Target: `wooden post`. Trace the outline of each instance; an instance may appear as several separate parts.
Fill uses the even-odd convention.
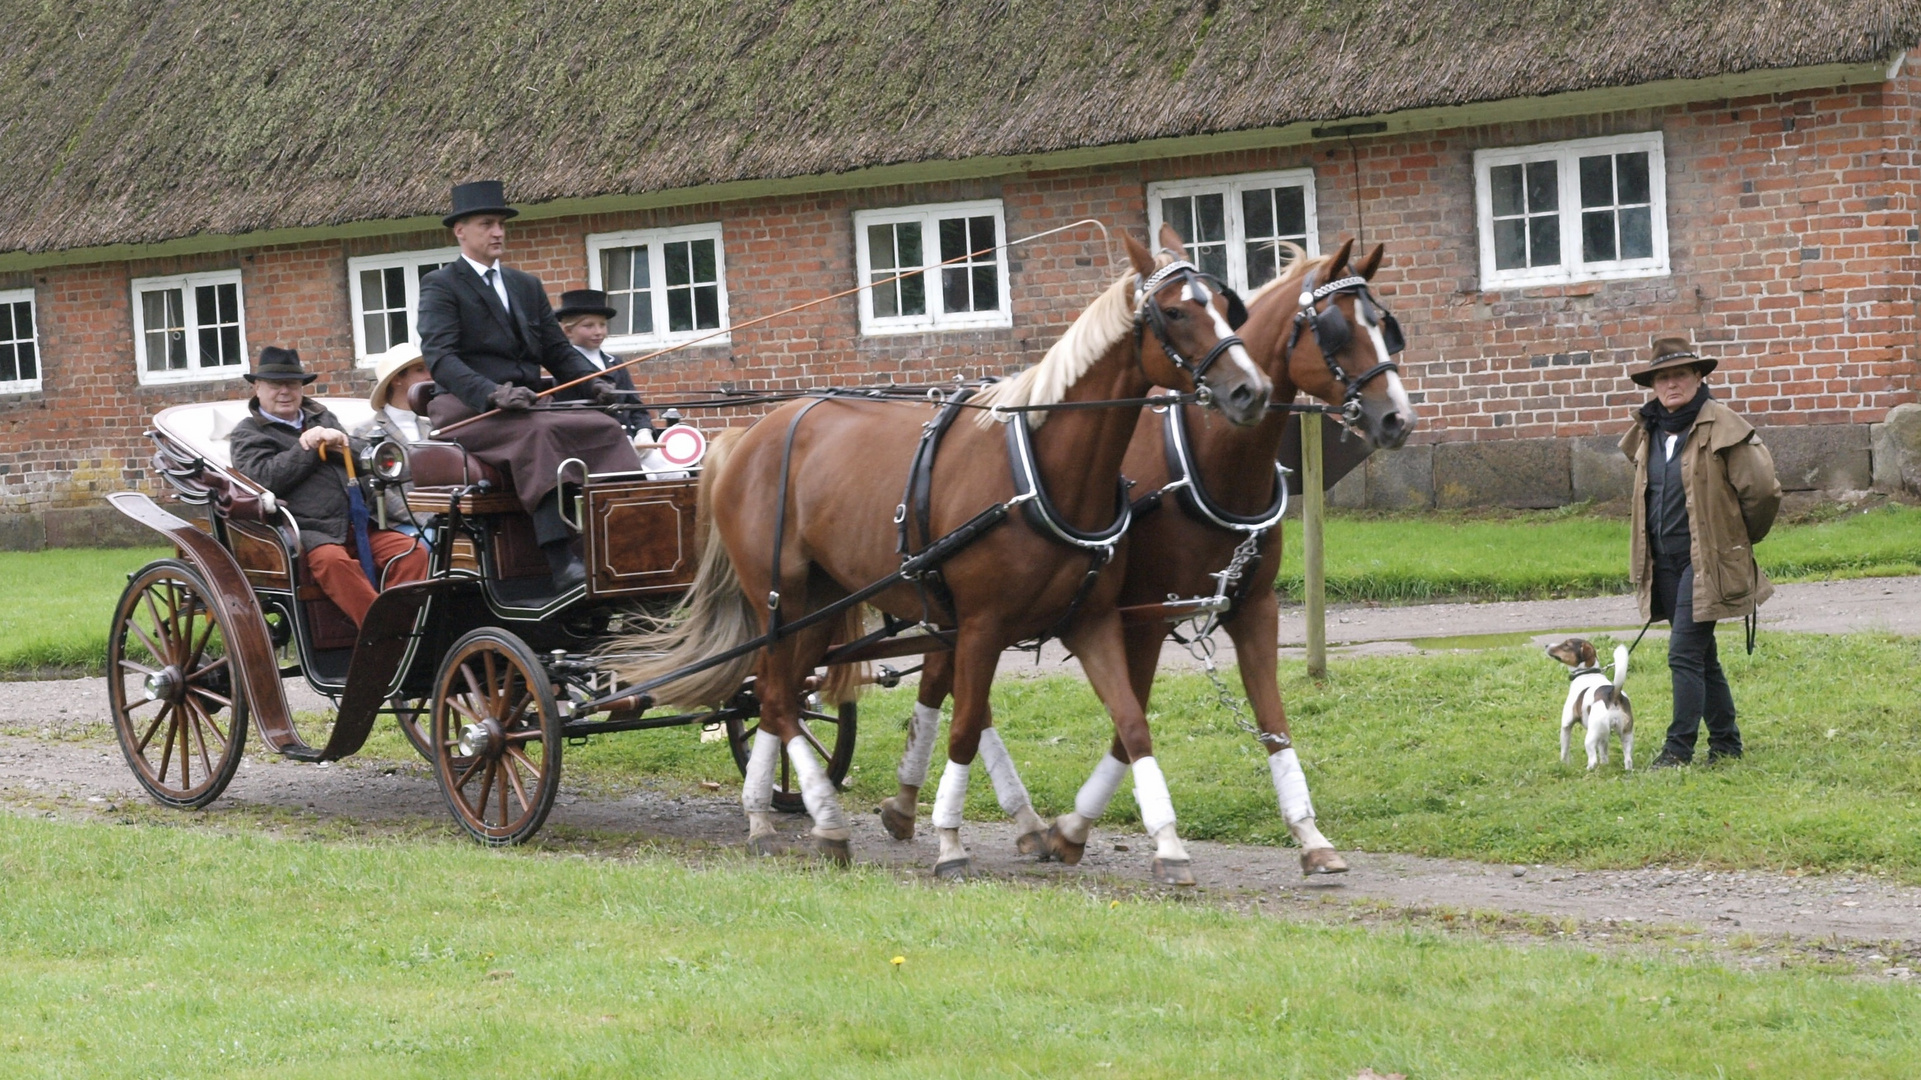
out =
[[[1325,622],[1325,592],[1323,536],[1324,482],[1322,414],[1310,411],[1300,417],[1303,514],[1303,565],[1304,569],[1307,670],[1311,678],[1321,680],[1327,677]]]

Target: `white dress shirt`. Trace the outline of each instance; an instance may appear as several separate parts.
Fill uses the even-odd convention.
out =
[[[605,371],[612,362],[613,358],[601,350],[595,350],[591,352],[577,345],[572,346],[589,362],[600,370]]]
[[[492,285],[504,309],[511,312],[511,305],[508,298],[508,292],[504,283],[504,274],[500,272],[498,259],[490,266],[481,263],[462,253],[462,257],[485,282],[489,271],[493,271]]]
[[[418,417],[415,413],[388,403],[383,410],[390,421],[409,443],[418,442],[422,439]]]

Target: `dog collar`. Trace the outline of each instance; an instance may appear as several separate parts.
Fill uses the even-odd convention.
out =
[[[1595,666],[1583,667],[1572,669],[1569,676],[1570,682],[1576,681],[1583,676],[1593,674],[1605,674],[1602,668]]]

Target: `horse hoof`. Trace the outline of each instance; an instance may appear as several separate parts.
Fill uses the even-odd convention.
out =
[[[936,863],[934,870],[934,876],[938,879],[964,879],[971,876],[972,870],[971,857],[964,856],[957,858]]]
[[[1057,825],[1051,825],[1042,837],[1040,857],[1042,861],[1057,860],[1067,865],[1074,865],[1080,862],[1085,850],[1085,841],[1076,843],[1061,833]]]
[[[895,840],[909,840],[914,837],[916,829],[916,818],[914,812],[903,812],[896,808],[894,797],[888,797],[880,803],[880,815],[883,826]]]
[[[1349,871],[1349,866],[1333,848],[1317,848],[1303,852],[1299,858],[1304,876],[1341,874]]]
[[[1041,861],[1046,861],[1049,856],[1046,846],[1046,832],[1039,830],[1019,835],[1016,844],[1018,853],[1025,855],[1031,855],[1038,856]]]
[[[749,836],[747,843],[747,850],[750,855],[758,857],[770,857],[780,853],[780,842],[777,834],[769,834]]]
[[[851,863],[851,848],[849,839],[834,839],[823,837],[814,837],[816,853],[825,861],[838,865],[844,866]]]
[[[1152,866],[1154,876],[1160,883],[1173,886],[1192,886],[1196,884],[1189,859],[1176,859],[1155,857]]]

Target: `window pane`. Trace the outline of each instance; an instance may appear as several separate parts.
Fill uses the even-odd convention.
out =
[[[1526,166],[1527,206],[1530,214],[1558,209],[1558,167],[1555,161],[1530,162]]]
[[[1523,181],[1523,167],[1519,165],[1491,167],[1489,174],[1490,191],[1492,199],[1492,213],[1496,216],[1506,216],[1524,213],[1524,207],[1522,199]]]
[[[924,265],[923,227],[917,223],[906,223],[895,226],[899,267],[916,267]]]
[[[612,249],[601,251],[602,277],[606,290],[610,293],[626,291],[632,289],[631,272],[631,251],[627,249]]]
[[[697,240],[690,243],[693,281],[705,283],[717,281],[717,265],[715,240]]]
[[[1650,201],[1649,156],[1647,152],[1615,155],[1617,183],[1617,197],[1620,204],[1646,203]]]
[[[688,331],[693,328],[690,291],[683,289],[668,289],[666,296],[668,315],[668,328],[670,332]]]
[[[215,288],[202,286],[195,289],[197,322],[201,325],[206,326],[217,324],[221,321],[218,314]]]
[[[398,310],[390,311],[387,316],[387,335],[389,346],[406,342],[409,337],[405,308]]]
[[[392,346],[386,334],[386,317],[378,312],[369,312],[363,316],[363,329],[366,349],[369,354],[384,352]]]
[[[1274,189],[1260,189],[1242,191],[1242,204],[1245,232],[1248,237],[1270,237],[1274,235]]]
[[[142,292],[141,297],[143,330],[146,338],[148,370],[164,371],[185,366],[182,292],[176,288]]]
[[[1583,260],[1587,262],[1611,261],[1617,258],[1615,240],[1615,215],[1612,210],[1584,211],[1582,218]]]
[[[1304,240],[1307,229],[1305,206],[1305,189],[1301,187],[1274,188],[1276,235],[1283,237],[1300,237]]]
[[[873,314],[877,318],[892,318],[900,315],[900,283],[875,285],[871,290]]]
[[[966,240],[966,222],[964,218],[941,219],[938,223],[939,261],[944,262],[965,256],[969,251]]]
[[[617,313],[610,321],[610,335],[647,335],[653,332],[653,301],[650,288],[651,278],[648,247],[642,246],[606,249],[601,252],[603,284],[608,295],[608,305]]]
[[[981,311],[994,310],[998,308],[997,268],[996,264],[974,265],[972,283],[974,310]]]
[[[1184,197],[1163,199],[1162,213],[1163,221],[1170,226],[1185,240],[1192,240],[1194,236],[1194,228],[1192,199]]]
[[[1529,217],[1529,266],[1558,265],[1561,261],[1561,255],[1558,218],[1553,216]]]
[[[1257,288],[1278,276],[1281,252],[1274,240],[1246,244],[1245,259],[1248,278],[1247,286],[1251,289]]]
[[[364,309],[369,312],[383,310],[388,306],[385,302],[384,277],[379,270],[363,270],[360,275],[361,297]]]
[[[718,285],[701,285],[693,290],[697,328],[704,330],[718,329],[720,325],[718,310]]]
[[[896,268],[895,253],[895,225],[869,225],[868,230],[868,239],[870,271],[892,270]],[[881,277],[889,275],[875,275]]]
[[[899,283],[899,314],[920,316],[927,314],[926,285],[925,274],[917,273],[902,279]],[[918,239],[918,229],[913,231]]]
[[[38,378],[36,346],[32,340],[21,340],[15,346],[17,353],[18,378],[25,380]]]
[[[994,258],[994,250],[997,246],[997,240],[994,217],[982,216],[969,219],[970,241],[971,250],[976,260]]]
[[[1653,249],[1650,208],[1643,206],[1619,210],[1620,224],[1620,257],[1624,259],[1645,259],[1654,257]]]
[[[1525,218],[1509,218],[1493,222],[1493,228],[1496,268],[1502,270],[1526,268],[1527,264],[1526,253],[1526,235]]]
[[[198,330],[200,363],[202,367],[220,367],[220,331],[218,327],[204,327]]]
[[[0,342],[0,382],[9,382],[20,378],[16,361],[15,346],[10,342]]]
[[[963,312],[972,310],[969,292],[969,270],[965,267],[947,267],[942,270],[943,294],[943,307],[946,312]]]
[[[1220,243],[1225,241],[1225,197],[1217,193],[1196,196],[1196,226],[1199,234],[1194,239],[1200,243]]]
[[[691,279],[689,244],[682,242],[664,244],[663,249],[665,282],[668,287],[688,285]]]
[[[1585,208],[1609,207],[1615,204],[1613,180],[1613,159],[1611,155],[1582,157],[1579,161],[1579,178],[1581,205]]]
[[[1227,249],[1224,243],[1200,248],[1190,253],[1196,256],[1195,263],[1201,270],[1225,281],[1227,273]]]
[[[229,284],[218,286],[216,290],[219,300],[220,322],[237,325],[239,320],[238,285]],[[395,290],[393,295],[396,301],[395,306],[404,306],[404,290]]]
[[[222,351],[222,363],[228,365],[238,365],[241,360],[240,337],[238,324],[231,324],[222,327],[220,331],[220,343]]]

